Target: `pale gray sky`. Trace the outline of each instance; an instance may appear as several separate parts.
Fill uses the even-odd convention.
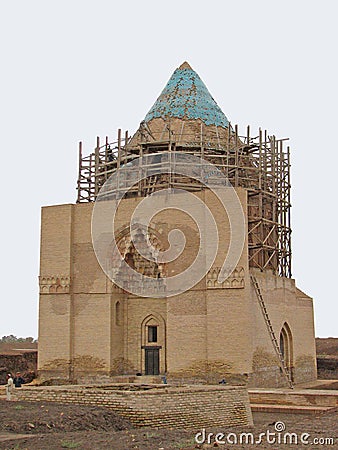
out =
[[[249,123],[254,130],[261,126],[279,137],[290,137],[292,168],[293,275],[299,287],[314,298],[317,336],[337,336],[337,226],[336,222],[338,149],[336,136],[338,95],[337,44],[337,2],[333,0],[314,1],[228,0],[192,1],[75,1],[2,0],[1,4],[0,137],[1,141],[2,197],[1,234],[2,238],[0,335],[37,336],[37,325],[40,206],[76,202],[77,142],[83,139],[87,153],[93,149],[96,135],[115,137],[118,127],[134,132],[175,69],[185,60],[196,70],[227,117],[243,131]]]

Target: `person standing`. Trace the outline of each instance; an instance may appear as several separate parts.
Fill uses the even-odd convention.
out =
[[[7,378],[6,393],[6,397],[7,401],[10,401],[11,399],[11,395],[13,388],[14,384],[13,379],[10,373],[9,375],[8,373]]]
[[[19,388],[24,384],[24,380],[21,376],[20,372],[17,372],[16,375],[13,380],[15,388]]]

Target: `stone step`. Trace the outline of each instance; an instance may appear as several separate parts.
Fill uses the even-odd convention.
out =
[[[285,413],[310,414],[316,414],[336,410],[336,408],[331,406],[332,407],[324,406],[308,406],[298,405],[300,406],[292,405],[285,405],[263,404],[256,404],[252,403],[250,404],[252,412],[268,412]]]
[[[135,376],[133,382],[133,383],[142,384],[163,384],[162,376],[158,375],[159,376],[151,375],[144,375],[140,376]]]
[[[296,406],[310,406],[331,407],[338,407],[338,391],[333,390],[297,389],[269,389],[258,388],[254,389],[249,389],[250,404],[255,404],[288,405],[291,407]]]

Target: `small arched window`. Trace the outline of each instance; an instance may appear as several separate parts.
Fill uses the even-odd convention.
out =
[[[117,301],[115,305],[115,324],[118,326],[122,324],[122,316],[121,305],[120,301]]]

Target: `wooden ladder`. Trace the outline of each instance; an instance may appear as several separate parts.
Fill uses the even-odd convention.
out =
[[[269,317],[265,303],[257,280],[254,275],[250,274],[251,279],[254,286],[257,297],[259,301],[260,306],[271,340],[275,351],[279,360],[281,370],[287,381],[290,388],[293,389],[293,383],[291,378],[291,374],[289,369],[286,365],[278,343],[276,336],[272,327],[271,321]]]
[[[155,187],[157,183],[159,178],[158,175],[152,175],[145,181],[148,183],[146,189],[146,195],[149,195],[155,191]]]

